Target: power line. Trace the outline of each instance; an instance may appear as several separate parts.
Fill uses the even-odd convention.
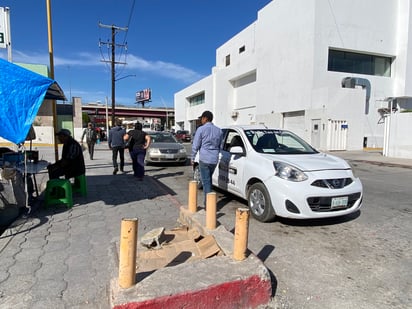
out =
[[[126,28],[129,29],[131,20],[132,18],[133,13],[135,4],[135,0],[133,0],[132,6],[130,10],[129,16]],[[123,44],[126,44],[127,34],[128,36],[128,29],[125,33],[125,38],[124,36]]]
[[[127,42],[128,30],[130,28],[130,24],[132,19],[133,11],[134,13],[135,0],[133,0],[131,8],[129,13],[129,17],[127,23],[127,27],[126,25],[127,30],[125,31],[125,35],[123,41],[123,45],[127,46]],[[126,47],[124,50],[125,53],[124,58],[126,62],[127,60],[128,50]],[[120,53],[120,55],[119,60],[122,56],[122,54],[123,48]]]

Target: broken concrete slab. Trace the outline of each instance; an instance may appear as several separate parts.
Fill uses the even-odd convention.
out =
[[[229,308],[254,308],[269,302],[271,294],[271,282],[268,270],[256,256],[251,255],[242,262],[234,261],[229,256],[220,256],[196,261],[192,263],[186,263],[175,266],[158,269],[129,289],[120,289],[115,277],[111,283],[111,295],[112,307],[118,309],[125,308],[129,309],[138,308]]]
[[[171,239],[179,239],[179,244],[161,243],[162,249],[158,250],[149,250],[151,253],[138,252],[136,278],[136,285],[127,289],[120,289],[117,277],[112,277],[110,290],[112,307],[117,309],[150,308],[211,308],[215,307],[224,308],[255,308],[269,303],[271,297],[272,289],[270,273],[261,260],[249,251],[244,261],[235,261],[232,257],[234,236],[222,226],[210,231],[203,227],[205,220],[205,210],[193,213],[182,207],[178,221],[188,230],[179,232],[175,231],[176,235],[170,235],[170,231],[165,231],[163,237]],[[170,262],[165,265],[165,258],[168,255],[184,261],[179,263]],[[190,232],[205,242],[197,245],[195,239],[190,239]],[[158,263],[164,267],[143,268],[151,264]],[[206,258],[194,259],[194,255],[202,255]],[[117,253],[112,250],[112,256],[116,259]],[[112,263],[118,266],[118,260]],[[139,268],[139,258],[143,258],[140,262]],[[144,259],[148,265],[144,265]],[[187,237],[186,241],[181,239]],[[214,254],[218,248],[219,252]]]

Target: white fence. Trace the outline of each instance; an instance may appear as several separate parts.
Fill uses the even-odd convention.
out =
[[[327,150],[330,151],[335,151],[346,150],[347,146],[348,126],[347,121],[341,120],[333,120],[329,119],[328,121],[327,130]]]
[[[411,136],[412,113],[394,113],[386,115],[385,120],[385,126],[384,141],[383,154],[384,156],[400,158],[412,159],[412,134]]]

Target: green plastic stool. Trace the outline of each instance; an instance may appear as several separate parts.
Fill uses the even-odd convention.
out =
[[[62,204],[66,204],[68,208],[73,207],[72,188],[70,181],[67,179],[52,179],[47,182],[46,188],[45,199],[45,208],[51,205]]]
[[[79,193],[83,196],[87,196],[87,185],[86,178],[85,174],[82,175],[74,177],[74,182],[72,185],[72,191],[78,193]]]

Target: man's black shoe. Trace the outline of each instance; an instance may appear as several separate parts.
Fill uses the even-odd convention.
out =
[[[114,167],[113,174],[114,175],[116,175],[118,171],[118,170],[117,166],[115,169]]]

